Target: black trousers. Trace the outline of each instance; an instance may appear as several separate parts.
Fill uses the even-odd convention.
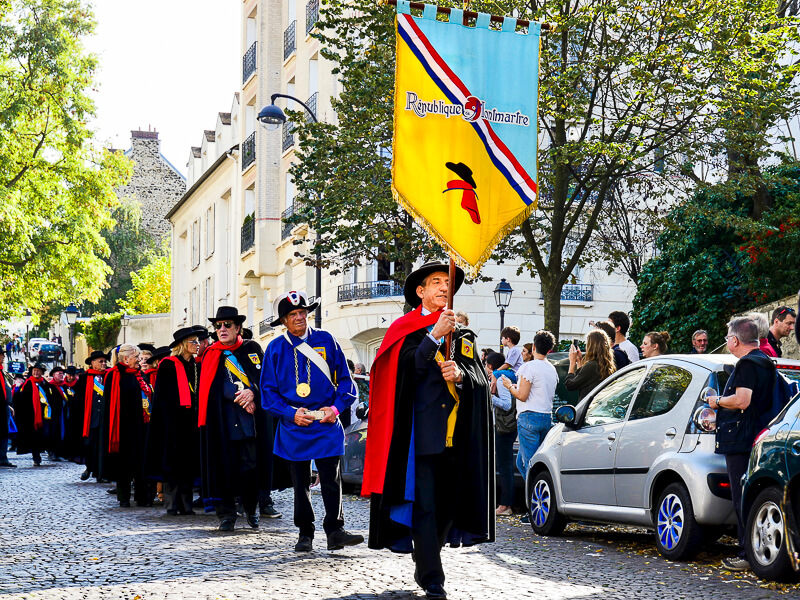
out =
[[[326,534],[330,534],[344,526],[340,464],[340,456],[315,459],[325,511],[325,516],[323,522],[323,528]],[[311,502],[310,486],[311,482],[311,460],[303,461],[288,461],[294,490],[294,525],[299,528],[299,535],[313,537],[315,529],[315,516]]]
[[[193,485],[191,481],[172,479],[165,479],[163,482],[163,493],[165,510],[170,511],[177,511],[182,514],[187,514],[192,510],[193,492]]]
[[[99,428],[94,428],[90,430],[88,437],[83,438],[84,446],[84,453],[86,469],[89,471],[91,476],[98,477],[99,475],[98,462],[98,452]]]
[[[732,498],[737,517],[737,534],[739,547],[737,555],[741,558],[746,560],[745,541],[746,529],[742,512],[742,489],[741,478],[746,473],[748,466],[750,457],[750,453],[737,453],[725,455],[727,470],[730,482]]]
[[[245,440],[228,442],[233,446],[231,454],[233,458],[230,467],[238,484],[238,492],[242,499],[242,504],[247,515],[253,515],[257,514],[258,498],[258,477],[256,439],[247,439]],[[235,497],[236,491],[232,490],[222,496],[215,506],[217,515],[220,520],[236,520],[237,516]]]
[[[445,580],[440,553],[452,523],[449,506],[446,497],[452,470],[448,468],[450,454],[446,452],[442,454],[415,456],[415,498],[412,511],[412,535],[418,580],[423,588],[435,584],[443,584]]]
[[[116,481],[117,497],[119,502],[130,502],[132,483],[134,488],[134,500],[138,506],[152,506],[153,496],[153,486],[151,481],[141,475],[132,477],[129,476],[121,477]]]
[[[517,432],[503,433],[495,431],[495,453],[497,469],[499,473],[501,491],[499,495],[499,505],[511,506],[514,499],[514,470],[515,468],[513,450],[513,444],[517,437]]]

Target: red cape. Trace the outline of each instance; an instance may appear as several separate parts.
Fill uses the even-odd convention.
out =
[[[362,488],[362,496],[368,496],[373,493],[379,494],[383,493],[388,457],[393,434],[398,360],[403,342],[408,335],[437,322],[440,315],[440,311],[424,316],[420,313],[423,307],[419,307],[396,320],[390,327],[381,344],[370,372],[370,381],[375,383],[370,386],[368,427]]]

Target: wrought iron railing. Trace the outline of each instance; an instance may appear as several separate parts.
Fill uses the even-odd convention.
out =
[[[293,21],[286,29],[284,33],[284,60],[288,59],[296,50],[296,21]]]
[[[256,48],[257,50],[257,41],[252,44],[243,57],[243,83],[247,81],[252,74],[256,71],[257,55]]]
[[[267,333],[274,328],[269,324],[274,320],[274,316],[270,316],[259,323],[259,335],[263,335]]]
[[[255,220],[252,218],[244,223],[241,229],[241,253],[246,252],[254,246],[255,234]]]
[[[593,301],[593,284],[565,284],[562,289],[561,294],[561,300],[589,302]],[[543,298],[543,293],[540,297]]]
[[[389,280],[376,281],[339,285],[337,298],[338,302],[368,299],[394,297],[403,295],[403,286],[401,283]]]
[[[256,156],[255,132],[251,133],[242,144],[242,171],[246,170],[255,160]]]
[[[297,225],[295,224],[285,222],[289,219],[294,216],[295,212],[295,204],[292,204],[283,211],[281,215],[282,226],[281,233],[281,239],[283,240],[290,236],[292,229]]]
[[[306,33],[309,34],[319,19],[319,0],[309,0],[306,6]]]
[[[290,149],[294,144],[294,136],[293,132],[294,126],[292,123],[287,121],[283,124],[282,137],[283,137],[282,144],[282,149],[284,152]]]
[[[306,104],[308,108],[313,115],[313,118],[306,110],[305,118],[307,123],[313,123],[317,116],[317,112],[318,92],[316,92],[307,99]]]

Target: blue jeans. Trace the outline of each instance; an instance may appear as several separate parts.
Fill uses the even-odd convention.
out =
[[[539,413],[531,411],[527,411],[518,414],[517,424],[519,440],[519,451],[517,457],[517,468],[525,479],[528,466],[530,461],[540,444],[551,427],[552,421],[550,413]]]

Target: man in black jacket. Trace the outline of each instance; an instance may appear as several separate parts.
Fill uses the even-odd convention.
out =
[[[744,546],[745,527],[741,504],[742,496],[741,479],[747,469],[751,450],[755,437],[775,415],[772,405],[772,393],[775,382],[776,368],[769,358],[759,349],[758,327],[754,321],[747,317],[737,317],[728,323],[727,347],[731,353],[739,359],[722,395],[708,398],[710,407],[717,410],[717,421],[715,453],[724,454],[730,483],[732,498],[737,516],[739,550],[737,556],[724,559],[723,566],[732,571],[741,571],[749,569]]]
[[[3,368],[6,355],[6,351],[0,347],[0,393],[3,395],[0,399],[0,467],[11,468],[17,467],[9,461],[7,457],[9,430],[9,416],[13,416],[12,399],[12,390],[5,372]]]

